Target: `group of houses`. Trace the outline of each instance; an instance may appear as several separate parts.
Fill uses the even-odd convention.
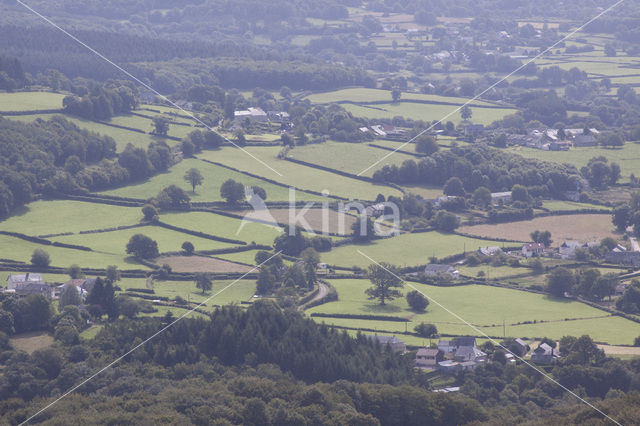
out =
[[[43,280],[42,275],[38,273],[27,272],[24,274],[12,274],[7,277],[7,286],[3,292],[9,294],[14,294],[18,296],[25,297],[34,294],[39,294],[49,299],[57,299],[65,287],[70,286],[76,289],[82,297],[80,298],[84,301],[95,285],[96,279],[92,278],[70,279],[66,283],[55,285],[48,283]]]
[[[572,147],[589,147],[598,145],[597,138],[600,132],[596,128],[574,129],[557,129],[546,128],[542,129],[530,129],[524,134],[507,134],[507,144],[523,146],[542,150],[559,151],[564,151],[568,150]]]
[[[446,374],[453,374],[462,371],[475,369],[479,365],[486,363],[487,359],[487,354],[479,349],[476,344],[476,339],[472,337],[457,337],[450,340],[439,340],[438,343],[437,351],[442,353],[440,360],[436,360],[435,368]],[[421,361],[422,366],[425,361]]]
[[[274,123],[282,125],[288,124],[290,116],[286,111],[265,111],[259,107],[249,107],[245,110],[238,110],[234,111],[234,119],[232,127],[240,127],[246,123],[255,124],[263,124]]]

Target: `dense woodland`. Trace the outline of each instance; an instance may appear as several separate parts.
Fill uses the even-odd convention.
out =
[[[458,378],[462,387],[461,395],[437,394],[429,391],[427,381],[411,367],[412,356],[395,354],[362,335],[355,338],[301,317],[297,312],[284,312],[270,302],[260,302],[245,310],[234,307],[220,308],[208,319],[183,319],[144,346],[38,417],[39,421],[62,421],[66,418],[94,423],[94,414],[99,411],[101,421],[125,422],[156,421],[202,424],[297,424],[301,423],[364,424],[464,424],[498,418],[520,423],[534,417],[574,424],[598,418],[598,414],[573,398],[526,366],[505,365],[504,352],[488,343],[482,347],[494,361]],[[162,318],[124,319],[109,323],[91,343],[81,343],[56,331],[57,344],[29,355],[11,350],[2,333],[0,359],[4,366],[0,386],[3,420],[11,424],[23,421],[52,396],[59,394],[86,376],[175,320],[170,314]],[[638,416],[638,394],[623,395],[627,391],[640,389],[640,363],[607,359],[587,336],[563,338],[561,343],[566,358],[551,373],[565,386],[591,398],[595,404],[621,421],[631,421]],[[48,316],[40,327],[79,328],[83,322],[76,308],[68,307],[61,314]],[[48,301],[35,295],[28,303],[44,303],[39,312],[46,312]],[[71,410],[77,403],[97,410]]]

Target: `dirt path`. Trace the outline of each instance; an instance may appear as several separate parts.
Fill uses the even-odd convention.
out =
[[[299,310],[303,310],[304,306],[321,299],[325,297],[327,295],[328,291],[328,287],[324,284],[320,282],[318,283],[319,289],[318,294],[306,303],[298,308]]]

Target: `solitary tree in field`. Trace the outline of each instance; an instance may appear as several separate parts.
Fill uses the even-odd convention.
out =
[[[165,136],[167,135],[169,128],[169,120],[166,118],[161,116],[157,116],[153,118],[153,129],[152,133],[156,135]]]
[[[220,195],[230,204],[235,204],[242,200],[245,196],[244,185],[231,179],[229,179],[223,183],[220,190]]]
[[[84,274],[80,266],[76,264],[73,264],[66,269],[66,273],[70,276],[71,279],[76,279],[81,278],[85,275]]]
[[[461,108],[460,113],[463,120],[470,120],[472,117],[472,112],[471,108],[467,105],[466,105]]]
[[[45,268],[49,266],[50,262],[50,258],[49,254],[45,251],[41,249],[35,249],[32,255],[31,260],[32,265]]]
[[[138,258],[147,259],[157,257],[159,253],[158,248],[157,242],[153,240],[149,237],[142,234],[134,234],[130,239],[126,247],[126,254],[132,254]]]
[[[190,183],[192,187],[192,192],[195,193],[195,187],[202,184],[204,180],[203,176],[199,170],[195,168],[191,168],[186,172],[184,176],[184,180]]]
[[[436,141],[433,137],[429,135],[424,134],[416,138],[415,143],[415,151],[419,153],[430,155],[437,151],[438,151],[439,147]]]
[[[554,269],[547,277],[547,291],[551,294],[558,297],[563,297],[565,292],[569,291],[573,286],[575,282],[575,277],[572,272],[572,271],[566,268],[560,267]]]
[[[194,246],[191,242],[187,241],[185,241],[181,246],[187,255],[192,255],[194,251]]]
[[[201,289],[204,295],[205,291],[210,291],[212,288],[212,283],[211,279],[208,274],[202,273],[200,273],[196,275],[196,287],[200,289]]]
[[[421,322],[421,323],[414,327],[414,331],[421,337],[428,338],[436,336],[438,332],[436,326],[432,324]]]
[[[429,303],[428,299],[419,292],[414,290],[407,293],[406,298],[409,305],[414,311],[421,311],[425,310]]]
[[[402,288],[402,281],[399,277],[397,269],[393,266],[382,262],[380,265],[374,264],[368,267],[368,276],[373,286],[369,288],[365,291],[369,299],[378,299],[381,305],[385,305],[386,301],[390,301],[402,296],[402,293],[397,289]]]
[[[393,88],[391,92],[393,102],[396,103],[400,100],[401,96],[401,92],[400,89],[396,88]]]

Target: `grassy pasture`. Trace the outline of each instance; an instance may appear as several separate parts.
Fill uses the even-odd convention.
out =
[[[177,212],[163,214],[160,219],[169,224],[214,235],[227,238],[245,241],[249,243],[253,241],[259,244],[271,245],[273,241],[281,232],[273,227],[261,223],[249,222],[242,224],[242,220],[225,216],[203,212]],[[206,245],[197,243],[197,238],[184,234],[184,239],[192,242],[197,250],[205,249]]]
[[[153,130],[153,121],[147,118],[134,115],[113,116],[109,121],[110,123],[138,129],[148,133]],[[186,137],[189,133],[196,129],[195,127],[170,124],[168,134],[170,136],[182,138]],[[159,115],[161,114],[154,114],[154,116]]]
[[[391,91],[387,90],[366,88],[349,88],[328,92],[313,94],[306,97],[313,103],[328,103],[344,101],[359,102],[391,101]],[[462,105],[470,99],[459,97],[450,97],[438,95],[403,92],[400,100],[407,99],[429,102],[444,102]],[[470,106],[477,105],[492,105],[490,103],[478,100],[474,100]]]
[[[573,240],[584,242],[599,241],[606,237],[618,237],[613,231],[610,214],[577,214],[570,215],[539,217],[532,220],[497,224],[486,224],[460,227],[459,231],[464,233],[491,238],[506,238],[524,241],[530,241],[530,233],[536,230],[547,230],[551,232],[553,241],[552,245],[557,246],[566,240]]]
[[[407,103],[401,101],[397,103],[379,104],[368,106],[364,106],[347,104],[343,105],[346,110],[359,117],[363,117],[371,119],[380,119],[384,118],[391,119],[396,116],[400,116],[417,120],[429,121],[438,120],[451,121],[458,125],[462,120],[458,110],[459,106],[424,104]],[[472,108],[472,120],[474,123],[487,125],[497,120],[501,119],[506,115],[513,114],[517,110],[509,108]]]
[[[12,93],[0,93],[0,114],[4,111],[30,111],[37,110],[62,109],[62,100],[66,95],[58,93],[44,92],[16,92]]]
[[[628,181],[630,173],[637,173],[640,166],[640,143],[627,142],[623,147],[619,148],[590,147],[578,148],[573,148],[568,151],[546,151],[523,147],[513,147],[508,149],[527,158],[535,158],[541,160],[559,163],[566,163],[574,165],[579,169],[587,164],[591,158],[599,156],[604,156],[611,161],[618,163],[621,168],[621,181]]]
[[[158,248],[160,252],[167,252],[180,251],[182,243],[186,241],[190,241],[199,249],[219,249],[234,246],[232,244],[206,239],[155,226],[140,227],[122,230],[100,233],[77,235],[54,237],[51,240],[65,243],[82,245],[91,247],[93,250],[109,254],[126,256],[125,247],[131,237],[136,234],[143,234],[148,236],[158,243]]]
[[[142,214],[139,208],[118,206],[66,200],[54,200],[52,201],[35,201],[29,204],[16,214],[0,222],[0,230],[16,232],[34,236],[102,229],[137,224],[142,218]]]
[[[112,137],[116,141],[117,152],[122,151],[129,142],[137,147],[145,148],[146,149],[151,142],[156,141],[161,139],[148,134],[144,134],[125,129],[121,129],[103,124],[67,115],[63,115],[65,119],[74,123],[80,128],[84,129]],[[17,120],[25,122],[31,122],[39,118],[45,120],[47,120],[57,114],[34,114],[32,115],[17,116],[7,117],[13,120]],[[167,139],[163,139],[170,145],[176,144],[177,142]]]
[[[440,287],[417,284],[412,284],[425,294],[432,302],[424,313],[417,313],[410,310],[404,297],[381,306],[375,301],[367,299],[363,291],[371,285],[368,280],[331,280],[338,292],[339,300],[311,308],[307,312],[368,314],[401,316],[410,319],[410,323],[383,321],[323,318],[315,318],[316,321],[345,326],[375,329],[394,332],[409,330],[421,322],[434,323],[440,332],[459,335],[480,335],[476,331],[453,316],[436,304],[434,300],[491,336],[503,336],[502,323],[506,322],[506,335],[513,337],[538,337],[547,336],[559,338],[565,335],[590,334],[596,340],[616,344],[629,344],[640,332],[640,325],[618,317],[608,317],[607,313],[576,301],[553,299],[543,295],[501,288],[475,285],[459,287]],[[536,320],[537,324],[523,325],[513,325],[519,322]],[[582,318],[576,321],[564,321],[565,318]],[[405,285],[404,292],[412,290]]]
[[[255,257],[259,250],[247,250],[249,251],[237,252],[238,253],[218,254],[214,257],[228,260],[233,262],[237,262],[254,265],[256,264]]]
[[[440,258],[460,253],[473,251],[485,246],[502,246],[503,244],[499,242],[476,239],[453,234],[445,234],[433,231],[424,233],[404,234],[391,238],[376,240],[369,244],[351,245],[338,247],[327,253],[321,253],[322,261],[330,264],[349,267],[354,266],[366,267],[371,263],[367,258],[358,253],[359,250],[376,261],[382,261],[401,266],[415,266],[429,263],[429,258],[433,256]],[[505,243],[505,246],[513,246],[518,244]]]
[[[232,179],[249,186],[259,186],[266,190],[267,196],[267,201],[289,201],[289,188],[279,186],[229,169],[204,162],[198,159],[186,159],[172,167],[168,172],[156,175],[142,182],[111,190],[100,192],[109,195],[145,199],[155,195],[165,187],[174,184],[179,186],[186,190],[192,201],[197,202],[203,202],[224,201],[220,194],[220,188],[227,179]],[[204,180],[201,186],[196,187],[196,193],[192,192],[190,184],[183,180],[185,172],[192,168],[197,168],[203,176]],[[321,196],[297,192],[296,198],[302,200],[321,200]],[[210,158],[215,161],[215,150],[210,153]],[[249,158],[247,161],[254,161]]]
[[[543,207],[552,211],[569,211],[583,209],[599,209],[606,210],[610,209],[609,207],[592,204],[567,201],[551,200],[547,200],[543,202]]]
[[[289,156],[293,158],[350,173],[357,174],[374,163],[380,161],[377,165],[364,173],[365,176],[372,176],[375,171],[386,165],[395,165],[399,166],[406,160],[417,160],[416,158],[408,155],[397,152],[381,161],[380,160],[392,152],[386,151],[363,144],[331,142],[320,144],[315,144],[298,147],[289,152]],[[406,148],[411,149],[414,145],[407,145]]]
[[[14,336],[9,339],[9,343],[15,348],[25,352],[31,354],[37,350],[51,346],[54,342],[53,336],[45,332],[29,332],[27,333],[23,333]]]
[[[154,291],[157,296],[166,297],[174,299],[177,295],[193,303],[198,303],[205,302],[206,306],[221,305],[250,300],[255,292],[256,285],[254,280],[245,280],[237,281],[231,286],[218,295],[206,302],[204,301],[230,284],[235,280],[212,280],[212,290],[204,293],[196,287],[194,281],[170,281],[154,280]],[[124,290],[127,288],[138,288],[142,289],[146,288],[146,279],[130,279],[124,278],[117,284]]]
[[[215,273],[220,272],[224,273],[235,272],[249,272],[253,269],[247,266],[231,262],[226,260],[216,259],[211,257],[199,256],[162,256],[155,260],[158,265],[168,264],[174,272],[198,272]]]
[[[401,196],[402,194],[397,190],[386,186],[373,184],[346,177],[279,159],[276,156],[281,149],[280,147],[246,147],[245,149],[252,155],[263,161],[269,166],[279,172],[283,176],[280,176],[239,149],[231,147],[225,147],[218,151],[212,151],[201,153],[198,157],[216,161],[242,170],[251,172],[290,185],[303,189],[318,191],[329,190],[330,194],[351,198],[358,198],[368,200],[374,200],[378,194]]]
[[[123,244],[122,255],[92,252],[49,246],[33,243],[17,238],[2,235],[0,238],[0,258],[5,259],[9,259],[29,263],[34,250],[38,248],[45,250],[50,256],[51,262],[51,266],[66,267],[73,264],[77,264],[84,267],[101,268],[105,268],[109,265],[115,265],[122,269],[148,269],[147,267],[138,263],[132,257],[125,257]]]
[[[338,233],[342,235],[348,235],[352,233],[351,228],[352,224],[356,222],[356,216],[351,214],[347,214],[330,209],[316,208],[310,209],[305,212],[301,209],[278,209],[272,208],[269,211],[275,220],[281,223],[289,223],[291,214],[295,216],[301,213],[303,219],[308,223],[309,228],[317,232],[321,232],[325,231],[333,233]],[[297,223],[302,226],[302,220]],[[242,214],[250,212],[246,211],[240,213]],[[323,229],[325,222],[327,228]]]

